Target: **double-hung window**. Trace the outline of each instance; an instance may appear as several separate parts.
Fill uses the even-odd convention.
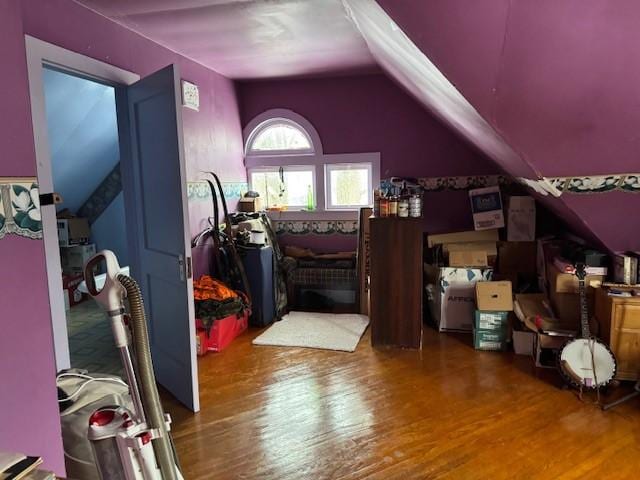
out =
[[[356,210],[362,207],[371,206],[373,202],[372,198],[373,184],[373,168],[372,163],[363,162],[361,163],[347,163],[325,164],[325,187],[326,191],[325,198],[327,210]]]
[[[315,167],[307,165],[288,165],[286,166],[274,166],[254,167],[249,169],[249,181],[251,189],[258,192],[266,208],[285,207],[290,210],[314,209],[316,204],[315,195]]]

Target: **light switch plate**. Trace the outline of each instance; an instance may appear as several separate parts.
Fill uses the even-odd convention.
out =
[[[186,107],[194,110],[199,111],[199,91],[197,85],[187,81],[183,80],[181,81],[182,87],[182,104]]]

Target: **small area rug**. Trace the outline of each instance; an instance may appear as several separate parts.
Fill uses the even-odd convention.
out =
[[[293,311],[283,317],[281,321],[275,323],[263,333],[253,340],[253,345],[269,346],[302,347],[351,352],[355,351],[359,341],[366,329],[369,323],[368,317],[360,314],[337,314]]]

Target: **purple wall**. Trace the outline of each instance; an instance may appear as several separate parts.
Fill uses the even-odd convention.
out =
[[[244,82],[238,85],[243,126],[262,111],[274,108],[284,108],[292,110],[308,119],[318,131],[326,154],[344,153],[381,152],[381,177],[398,176],[418,176],[422,177],[500,174],[500,168],[444,125],[384,74],[343,77]],[[426,230],[432,232],[452,231],[472,227],[467,192],[429,193],[426,197]],[[328,243],[323,237],[314,239],[307,236],[285,236],[283,240],[300,245],[336,250],[348,245],[344,238],[334,238]],[[350,243],[355,247],[355,237]]]
[[[0,121],[0,143],[2,154],[0,176],[35,176],[36,169],[30,113],[23,34],[27,34],[145,76],[171,63],[178,63],[183,77],[200,86],[200,112],[183,110],[186,161],[189,179],[195,180],[202,169],[218,171],[224,181],[245,181],[240,121],[232,82],[218,74],[184,58],[68,0],[0,0],[0,59],[4,65],[0,95],[3,111]],[[25,451],[30,454],[43,456],[47,467],[63,474],[63,459],[54,378],[55,372],[43,242],[13,237],[0,240],[0,262],[11,276],[4,276],[1,288],[2,322],[3,331],[0,337],[0,374],[3,390],[0,412],[0,449]],[[190,213],[193,232],[198,230],[203,209],[206,205],[190,204]]]
[[[490,174],[499,172],[498,168],[482,154],[469,146],[383,74],[343,77],[244,82],[238,85],[243,126],[259,113],[272,108],[284,108],[292,110],[308,119],[318,131],[323,145],[324,152],[328,154],[370,152],[381,152],[381,178],[393,175],[406,176],[436,176]]]
[[[637,172],[639,164],[637,158],[639,139],[636,126],[640,123],[640,69],[633,46],[640,42],[640,4],[633,0],[602,2],[595,0],[542,0],[535,2],[524,0],[498,0],[491,2],[470,2],[463,0],[402,1],[377,0],[390,16],[461,92],[522,158],[522,167],[503,165],[512,175],[526,170],[527,163],[543,176],[571,176]],[[545,203],[565,217],[576,230],[588,230],[612,250],[639,249],[640,239],[634,233],[638,224],[625,214],[640,208],[640,196],[616,194],[578,196],[566,194],[558,199],[546,199]]]

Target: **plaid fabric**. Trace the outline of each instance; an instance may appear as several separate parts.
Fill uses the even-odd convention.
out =
[[[347,269],[341,268],[337,269],[331,268],[296,268],[293,272],[293,282],[295,286],[303,286],[321,288],[344,289],[353,289],[357,288],[356,269]]]

